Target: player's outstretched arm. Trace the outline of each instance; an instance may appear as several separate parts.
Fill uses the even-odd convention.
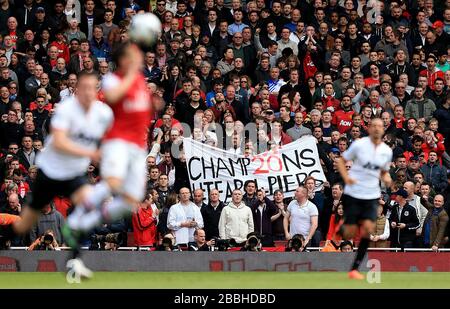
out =
[[[342,157],[338,157],[336,163],[337,169],[341,175],[346,185],[351,185],[356,183],[356,180],[351,178],[349,175],[347,170],[345,166],[345,162],[343,158]]]

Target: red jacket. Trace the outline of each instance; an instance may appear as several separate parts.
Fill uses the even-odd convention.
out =
[[[352,127],[353,123],[352,117],[355,112],[352,110],[346,111],[342,110],[338,110],[334,112],[332,120],[332,124],[336,126],[341,134],[346,132],[347,131]]]
[[[440,163],[442,164],[442,156],[445,151],[445,147],[443,143],[439,142],[437,142],[435,147],[434,148],[430,147],[431,146],[427,143],[425,141],[422,145],[422,149],[424,153],[424,159],[427,163],[428,162],[429,151],[434,151],[436,152]]]
[[[132,216],[133,232],[135,241],[137,246],[153,246],[156,242],[156,237],[157,233],[156,228],[157,228],[156,224],[156,220],[153,216],[153,212],[151,207],[145,208],[140,207]]]
[[[436,71],[432,73],[427,69],[423,69],[425,70],[420,71],[419,75],[427,77],[428,81],[428,87],[432,90],[436,89],[435,88],[434,85],[435,81],[437,78],[441,78],[445,81],[445,77],[444,72],[436,68],[435,70]]]
[[[53,41],[50,45],[51,46],[56,46],[58,49],[58,57],[65,58],[63,59],[67,62],[65,63],[68,64],[70,60],[70,52],[67,44],[63,42],[59,43],[57,41]]]
[[[342,239],[342,237],[338,235],[337,234],[337,233],[340,227],[343,223],[343,219],[336,223],[335,220],[335,214],[332,214],[331,218],[330,219],[328,232],[326,240],[331,240],[338,241]]]
[[[326,109],[329,107],[333,107],[335,112],[341,108],[340,105],[340,101],[332,96],[323,96],[322,99],[322,101],[324,105],[324,109]]]

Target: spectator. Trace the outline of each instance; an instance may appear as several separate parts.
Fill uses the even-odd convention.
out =
[[[335,209],[332,215],[331,216],[329,223],[328,231],[326,239],[327,241],[330,240],[339,242],[342,238],[342,237],[339,233],[340,228],[342,225],[344,221],[344,207],[342,203],[340,203]]]
[[[251,208],[245,205],[242,200],[242,192],[236,188],[232,193],[232,201],[226,206],[222,210],[219,222],[219,232],[220,238],[225,239],[233,239],[239,244],[245,243],[248,234],[254,231],[254,226],[252,213]]]
[[[214,245],[216,241],[212,240],[207,241],[206,238],[206,234],[204,230],[202,229],[196,229],[194,232],[194,242],[189,243],[188,251],[210,251],[210,246]]]
[[[403,189],[400,189],[395,193],[396,197],[396,203],[393,208],[389,218],[391,229],[391,247],[410,248],[414,247],[416,236],[416,230],[420,228],[420,224],[415,208],[409,204],[407,202],[408,193]]]
[[[437,251],[438,249],[443,247],[445,243],[444,237],[446,236],[446,230],[449,219],[449,217],[446,211],[443,207],[444,203],[444,197],[439,194],[435,196],[433,204],[434,207],[430,209],[426,217],[424,224],[423,232],[424,238],[424,243],[426,247],[431,247],[433,251]]]
[[[247,180],[244,184],[244,189],[245,193],[243,197],[242,196],[242,201],[249,207],[251,207],[257,200],[256,192],[258,188],[257,187],[256,182],[253,180]]]
[[[404,183],[403,188],[408,194],[407,199],[408,204],[414,207],[419,220],[419,227],[417,230],[417,236],[420,236],[422,232],[423,224],[428,211],[421,202],[421,201],[420,197],[415,194],[415,186],[413,182],[408,181]]]
[[[261,238],[261,245],[267,247],[274,246],[273,237],[272,226],[272,222],[277,218],[275,217],[278,212],[278,210],[271,200],[266,197],[263,189],[259,189],[256,194],[258,199],[251,206],[253,215],[254,229],[258,234]]]
[[[383,204],[379,203],[377,210],[377,216],[375,229],[374,233],[369,236],[371,241],[369,247],[376,248],[388,248],[389,246],[388,240],[390,235],[390,227],[388,218],[383,214]],[[383,199],[380,199],[380,203],[381,201]]]
[[[58,244],[64,244],[64,239],[63,239],[61,230],[65,222],[64,218],[61,213],[57,211],[52,203],[50,203],[42,209],[42,214],[39,218],[36,224],[32,229],[30,233],[30,239],[33,243],[37,239],[48,230],[52,230],[54,233],[54,238]]]
[[[437,154],[435,151],[431,151],[428,156],[428,160],[427,164],[426,164],[421,167],[421,171],[424,173],[425,181],[431,184],[438,193],[442,192],[446,189],[447,185],[447,170],[439,163]]]
[[[405,114],[406,118],[413,118],[419,121],[422,121],[426,123],[430,120],[436,108],[435,104],[431,100],[424,97],[424,89],[420,87],[416,87],[414,91],[414,98],[407,102],[405,109]]]
[[[39,237],[28,247],[28,251],[39,250],[60,250],[59,245],[57,241],[55,236],[55,232],[53,230],[49,229]]]
[[[163,207],[160,211],[158,223],[157,227],[158,237],[160,240],[165,235],[169,233],[170,233],[170,229],[167,227],[168,215],[170,208],[174,205],[178,203],[178,194],[174,192],[171,192],[167,197],[165,206],[164,204]],[[155,197],[154,200],[156,200]]]
[[[157,239],[156,228],[157,224],[158,210],[153,210],[153,198],[151,194],[147,194],[143,202],[139,204],[139,208],[133,213],[132,218],[133,231],[135,242],[137,246],[155,246]]]
[[[201,189],[195,189],[193,193],[193,203],[201,210],[202,208],[207,206],[204,202],[204,191]]]
[[[219,190],[215,189],[211,189],[209,196],[209,201],[207,205],[201,209],[201,213],[204,221],[204,228],[206,235],[206,240],[210,240],[213,238],[219,238],[219,222],[221,215],[221,213],[224,207],[224,203],[220,199]]]
[[[294,120],[295,124],[292,128],[288,129],[286,133],[290,136],[290,138],[294,141],[306,135],[312,135],[312,131],[308,128],[304,126],[303,125],[303,113],[299,111],[295,113],[295,115]]]
[[[17,193],[11,193],[7,195],[7,204],[3,207],[2,208],[0,212],[18,216],[21,212],[21,206],[19,201],[19,197]],[[5,186],[5,191],[10,191],[15,189],[17,192],[17,185],[16,185],[12,183],[11,184],[6,187]]]
[[[194,242],[194,232],[196,228],[203,228],[203,219],[199,208],[193,203],[189,200],[190,196],[190,191],[188,188],[184,187],[180,189],[180,201],[176,204],[171,207],[168,214],[167,225],[168,228],[174,231],[175,236],[176,240],[176,244],[181,245],[186,245],[190,242]]]
[[[311,240],[311,245],[318,245],[317,241],[313,240],[318,224],[318,211],[316,206],[308,200],[308,196],[307,187],[299,186],[296,190],[295,195],[295,199],[289,204],[284,221],[285,236],[287,240],[291,239],[292,235],[298,234],[305,235],[305,243],[309,244]]]

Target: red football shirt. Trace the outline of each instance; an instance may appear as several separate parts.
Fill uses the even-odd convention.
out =
[[[112,127],[105,136],[105,140],[117,139],[121,139],[135,144],[142,148],[146,148],[146,137],[151,118],[151,95],[146,85],[144,75],[140,73],[130,88],[119,102],[111,105],[114,115],[114,121]],[[105,76],[102,81],[102,91],[106,92],[110,89],[120,85],[122,78],[114,72]]]

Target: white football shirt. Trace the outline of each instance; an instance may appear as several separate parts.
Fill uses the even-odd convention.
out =
[[[82,107],[75,96],[68,98],[57,107],[51,121],[51,127],[62,130],[67,130],[69,139],[75,144],[88,150],[93,150],[97,149],[102,137],[110,126],[113,119],[113,114],[111,108],[107,105],[99,101],[95,101],[87,112]],[[45,142],[45,148],[37,157],[37,166],[49,177],[56,180],[68,180],[85,174],[90,163],[90,159],[86,157],[73,156],[56,150],[53,145],[53,137],[50,133]]]
[[[352,160],[353,164],[349,172],[349,176],[357,181],[354,185],[345,185],[344,193],[355,198],[366,200],[377,199],[381,196],[380,183],[380,175],[381,171],[389,171],[392,158],[392,149],[383,142],[376,146],[369,137],[365,137],[353,142],[347,150],[342,155],[345,160]]]

